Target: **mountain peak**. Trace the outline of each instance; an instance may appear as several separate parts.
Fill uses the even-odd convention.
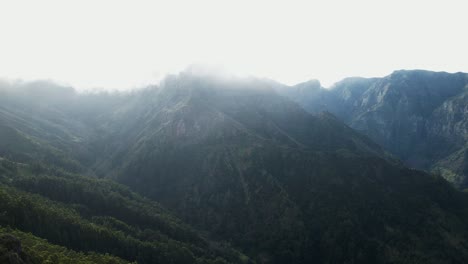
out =
[[[322,89],[322,87],[320,81],[316,79],[312,79],[305,82],[297,83],[299,84],[294,85],[294,87],[297,87],[303,89],[314,89],[312,90]]]

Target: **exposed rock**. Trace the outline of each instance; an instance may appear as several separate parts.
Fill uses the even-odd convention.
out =
[[[443,72],[434,72],[418,70],[410,71],[401,70],[383,78],[348,78],[336,84],[330,89],[316,87],[312,90],[299,89],[303,84],[291,87],[284,87],[278,91],[297,102],[310,112],[328,111],[336,115],[352,127],[366,134],[404,161],[410,166],[442,173],[444,177],[460,188],[468,187],[467,173],[463,166],[466,153],[466,145],[468,141],[468,74],[464,73],[451,74]]]

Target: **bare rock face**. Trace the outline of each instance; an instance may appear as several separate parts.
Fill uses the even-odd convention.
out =
[[[430,137],[438,140],[445,141],[446,146],[450,149],[449,154],[436,162],[432,167],[433,170],[439,173],[456,185],[465,188],[468,184],[468,88],[463,93],[448,100],[435,110],[431,117],[431,121],[427,125]]]
[[[431,117],[432,125],[428,126],[430,133],[434,135],[438,135],[446,137],[454,137],[455,139],[464,141],[468,140],[468,86],[464,92],[446,101],[439,107],[434,111]]]
[[[24,112],[23,104],[0,98],[0,122],[11,129],[3,132],[4,145],[16,143],[11,149],[33,160],[40,160],[52,146],[76,158],[97,176],[114,179],[159,202],[188,223],[214,237],[227,241],[244,252],[248,258],[241,257],[244,263],[252,258],[258,263],[435,263],[468,263],[468,202],[464,193],[456,190],[440,177],[406,168],[366,136],[358,133],[329,113],[311,115],[296,103],[275,92],[288,93],[289,87],[269,81],[246,78],[230,80],[182,73],[165,79],[159,86],[120,95],[77,95],[74,100],[46,110],[39,117]],[[441,106],[461,90],[459,75],[444,74],[437,78],[426,72],[398,72],[391,76],[379,79],[349,78],[327,91],[314,80],[296,87],[298,103],[317,102],[303,107],[310,111],[323,110],[334,113],[351,125],[357,127],[394,152],[404,154],[408,163],[419,157],[418,164],[429,164],[433,155],[439,162],[438,167],[449,168],[455,164],[466,165],[466,155],[458,150],[456,142],[441,135],[440,142],[430,137],[434,134],[463,134],[462,124],[430,130],[433,113],[438,109],[446,120],[457,120],[457,110],[447,114]],[[0,263],[27,263],[14,239],[5,249]],[[51,145],[47,150],[27,143],[34,136]],[[64,168],[66,164],[57,159],[53,164]],[[34,110],[41,106],[31,105],[29,99],[27,106]],[[446,108],[459,108],[455,102]],[[450,87],[440,92],[437,87]],[[11,106],[5,107],[4,101],[9,101]]]
[[[466,164],[468,133],[468,74],[464,73],[451,74],[443,72],[434,72],[417,70],[411,71],[394,71],[391,75],[381,78],[348,78],[336,84],[330,89],[316,89],[305,94],[303,89],[299,96],[297,87],[285,88],[281,89],[282,93],[294,100],[310,112],[328,111],[334,114],[355,129],[364,133],[404,161],[410,166],[437,172],[460,188],[468,187]]]

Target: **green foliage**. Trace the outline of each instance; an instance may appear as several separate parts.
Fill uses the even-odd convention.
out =
[[[270,82],[249,79],[226,81],[183,73],[166,79],[161,85],[122,95],[95,94],[81,95],[66,90],[61,93],[53,87],[43,96],[31,90],[11,89],[16,96],[0,96],[0,130],[0,154],[7,159],[0,162],[0,223],[25,231],[76,251],[106,253],[140,263],[249,263],[253,258],[259,263],[438,263],[468,263],[468,203],[466,193],[458,192],[440,177],[405,168],[369,139],[346,126],[330,114],[311,115],[294,103],[276,94]],[[409,74],[401,72],[381,82],[377,79],[354,79],[338,92],[343,100],[339,102],[337,111],[349,118],[358,112],[356,127],[371,125],[370,135],[381,133],[395,139],[390,147],[410,150],[418,156],[431,145],[414,148],[409,142],[425,135],[396,132],[401,127],[412,127],[414,120],[404,119],[406,112],[396,111],[403,116],[391,117],[400,93],[415,92],[403,82],[392,83]],[[449,164],[455,164],[463,171],[466,167],[466,155],[463,151],[437,165],[457,173]],[[427,105],[403,104],[423,116],[431,113]],[[312,81],[298,87],[301,93],[311,87],[316,94],[327,93]],[[397,129],[381,127],[381,120],[399,120]],[[451,97],[462,86],[439,90]],[[326,105],[330,97],[319,97],[313,107]],[[424,81],[429,91],[437,90],[438,82]],[[171,210],[185,222],[180,221],[154,201]],[[383,84],[370,95],[365,91],[377,84]],[[387,98],[378,112],[373,104]],[[84,172],[109,180],[79,176]],[[462,117],[462,110],[444,119]],[[363,109],[372,111],[360,114],[357,108],[368,103]],[[419,98],[416,93],[403,98],[410,100]],[[464,96],[453,104],[464,106]],[[184,223],[204,231],[203,236]],[[212,238],[230,241],[226,243],[213,242]],[[432,108],[442,102],[429,101]],[[112,180],[125,184],[129,188],[116,184]],[[232,248],[241,248],[246,256]],[[366,95],[364,102],[355,99]],[[443,146],[444,140],[433,142]],[[130,190],[150,198],[146,199]]]
[[[89,264],[93,263],[112,264],[124,264],[129,262],[107,254],[99,254],[91,252],[87,253],[77,252],[64,247],[52,244],[45,240],[37,237],[32,234],[9,228],[0,227],[0,263],[10,263],[11,259],[9,255],[13,254],[18,256],[25,263],[63,264]],[[18,240],[21,252],[15,252],[11,250],[8,250],[6,245],[1,243],[3,237],[11,237]]]
[[[0,163],[0,168],[10,173],[4,174],[3,181],[10,186],[0,184],[0,224],[13,227],[47,239],[53,243],[82,252],[94,251],[109,254],[140,263],[190,263],[208,261],[222,255],[234,262],[241,262],[237,252],[228,248],[223,251],[201,237],[193,230],[172,216],[158,205],[132,192],[127,188],[107,180],[93,179],[66,173],[60,170],[48,168],[43,165],[38,166],[16,165],[5,160]],[[37,170],[41,171],[36,176],[33,172]],[[48,175],[53,172],[54,176]]]

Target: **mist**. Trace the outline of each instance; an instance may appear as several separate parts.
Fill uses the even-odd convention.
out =
[[[99,89],[110,90],[125,90],[160,82],[167,74],[176,74],[192,64],[218,65],[234,74],[267,78],[291,85],[311,79],[319,79],[326,88],[347,76],[381,77],[397,69],[422,69],[453,72],[468,71],[467,36],[463,33],[468,22],[464,12],[467,8],[465,1],[378,1],[361,0],[350,3],[338,1],[294,1],[290,2],[250,1],[223,2],[207,0],[194,2],[190,1],[140,1],[136,3],[108,1],[75,1],[64,3],[60,1],[49,0],[40,2],[6,1],[1,3],[0,30],[2,37],[0,48],[0,77],[27,80],[48,79],[74,87],[79,90]]]

